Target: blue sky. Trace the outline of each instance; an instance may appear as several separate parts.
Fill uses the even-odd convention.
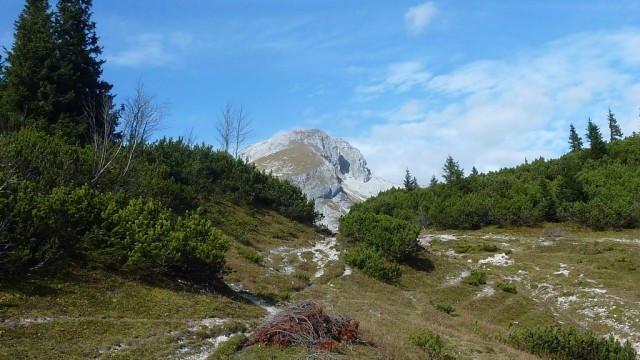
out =
[[[167,102],[169,112],[158,135],[177,136],[193,134],[197,141],[217,145],[214,124],[220,110],[229,101],[241,106],[249,114],[254,128],[253,141],[264,140],[283,130],[320,128],[334,137],[345,138],[362,151],[373,172],[391,181],[401,183],[406,167],[425,185],[432,175],[440,176],[445,159],[450,154],[468,174],[472,166],[483,172],[516,165],[538,157],[555,158],[566,152],[570,122],[584,135],[588,117],[592,118],[607,137],[606,112],[611,107],[625,135],[640,129],[640,1],[565,0],[421,1],[305,0],[95,0],[93,10],[105,63],[103,78],[113,84],[120,100],[130,95],[139,78],[159,102]],[[23,0],[3,0],[0,4],[0,44],[10,49],[14,23],[23,7]]]

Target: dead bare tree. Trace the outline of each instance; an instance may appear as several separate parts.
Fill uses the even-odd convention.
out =
[[[221,111],[217,120],[216,127],[217,134],[218,140],[222,151],[229,152],[233,134],[235,112],[233,104],[229,101]]]
[[[139,147],[146,143],[152,134],[156,131],[160,129],[162,121],[167,111],[167,103],[155,103],[155,96],[145,92],[143,83],[139,81],[136,87],[134,95],[126,100],[122,112],[122,139],[127,150],[127,159],[125,167],[123,168],[122,175],[126,175],[134,161]]]
[[[114,162],[120,153],[123,145],[122,141],[116,141],[114,136],[118,113],[113,111],[113,95],[103,94],[100,101],[92,99],[84,103],[84,114],[88,121],[89,125],[91,141],[94,151],[94,157],[92,178],[91,183],[95,183],[105,172],[111,168]]]
[[[220,144],[221,149],[231,154],[235,157],[238,157],[243,145],[250,137],[252,133],[251,122],[246,112],[242,106],[236,106],[229,101],[223,108],[220,113],[216,124],[217,138]]]
[[[84,113],[88,120],[91,132],[91,142],[94,149],[94,163],[92,184],[96,182],[101,176],[113,167],[117,158],[122,155],[126,155],[126,161],[120,175],[126,175],[134,162],[139,147],[147,141],[154,131],[158,130],[166,112],[167,104],[156,104],[154,96],[146,93],[142,82],[139,81],[135,89],[134,95],[128,98],[118,111],[113,111],[113,96],[106,95],[99,101],[88,101],[85,105]],[[118,116],[121,121],[119,132],[116,137],[116,128]]]
[[[244,110],[242,106],[241,106],[236,109],[235,115],[234,130],[234,157],[238,158],[241,148],[244,144],[250,137],[252,133],[250,117],[249,119],[248,114]]]

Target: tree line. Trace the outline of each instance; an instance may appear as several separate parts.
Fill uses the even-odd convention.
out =
[[[631,136],[624,137],[613,113],[609,109],[608,120],[610,136],[607,142],[596,124],[589,118],[585,137],[589,147],[585,147],[573,124],[570,125],[568,141],[570,151],[557,159],[547,160],[540,158],[515,167],[487,173],[478,173],[474,167],[467,177],[456,160],[448,156],[443,167],[442,182],[433,177],[426,188],[417,187],[409,171],[406,171],[404,189],[394,188],[353,207],[348,217],[360,213],[383,214],[425,227],[431,226],[444,229],[476,229],[491,225],[504,226],[526,226],[539,224],[543,222],[570,222],[597,230],[635,228],[640,227],[640,136],[634,132]]]
[[[320,216],[300,189],[261,171],[230,153],[237,153],[240,144],[248,134],[248,118],[231,106],[226,107],[232,128],[229,134],[229,146],[219,150],[183,139],[163,138],[150,143],[150,136],[160,125],[166,109],[139,83],[133,96],[117,106],[111,85],[101,79],[103,60],[98,58],[102,52],[91,16],[92,0],[58,0],[55,11],[51,11],[47,0],[27,0],[15,25],[14,44],[0,63],[0,274],[6,277],[18,277],[28,272],[43,269],[49,270],[70,265],[100,267],[139,276],[165,275],[210,278],[220,275],[229,238],[217,228],[220,216],[229,206],[275,211],[293,220],[312,225]]]

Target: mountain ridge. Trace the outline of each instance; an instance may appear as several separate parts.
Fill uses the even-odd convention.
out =
[[[394,184],[374,175],[368,167],[366,161],[359,150],[343,139],[331,137],[319,128],[309,130],[296,130],[286,133],[278,134],[267,140],[251,145],[244,150],[242,157],[254,164],[260,169],[271,173],[300,187],[307,197],[315,201],[317,211],[322,212],[325,218],[320,222],[333,230],[337,230],[339,217],[348,212],[353,204],[364,200],[394,186]]]

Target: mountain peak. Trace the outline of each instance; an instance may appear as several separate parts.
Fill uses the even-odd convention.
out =
[[[360,151],[343,139],[332,138],[319,128],[309,130],[299,130],[277,135],[268,140],[250,146],[243,153],[243,157],[252,162],[260,169],[271,172],[276,176],[283,178],[300,187],[309,199],[315,199],[317,211],[322,212],[325,217],[323,223],[333,230],[337,229],[338,220],[341,215],[347,212],[353,203],[361,201],[393,186],[390,182],[385,181],[371,174],[366,162]]]

